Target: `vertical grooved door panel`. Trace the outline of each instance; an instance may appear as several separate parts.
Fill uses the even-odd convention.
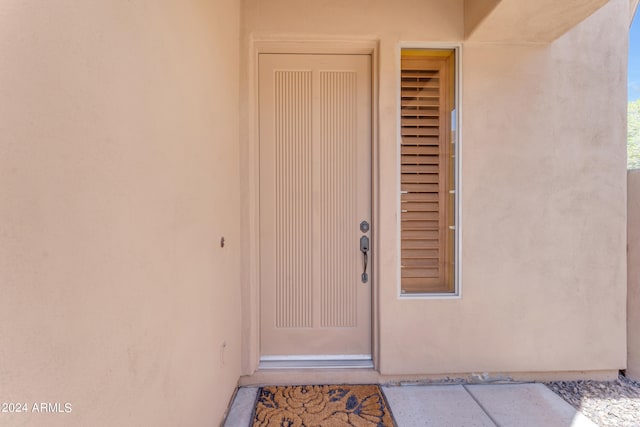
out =
[[[263,356],[358,355],[371,354],[371,283],[360,282],[364,264],[360,248],[360,221],[371,221],[371,57],[367,55],[325,55],[261,54],[259,58],[260,218],[260,286],[261,352]],[[370,264],[366,270],[372,277]]]
[[[353,72],[322,71],[320,75],[320,156],[319,160],[320,176],[320,202],[319,206],[321,255],[319,256],[321,327],[355,326],[357,313],[356,292],[358,283],[352,279],[358,276],[357,253],[354,261],[353,250],[354,242],[359,242],[357,223],[357,169],[354,165],[357,159],[357,129],[356,125],[357,99],[357,74]]]
[[[312,298],[311,197],[312,183],[311,169],[312,156],[311,95],[312,91],[310,71],[275,71],[275,129],[276,171],[276,186],[275,190],[276,214],[276,281],[275,285],[276,299],[276,327],[311,327],[313,315]]]

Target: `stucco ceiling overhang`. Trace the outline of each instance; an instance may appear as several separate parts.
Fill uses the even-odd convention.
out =
[[[470,41],[495,42],[550,43],[578,24],[606,4],[609,0],[469,0],[464,0],[465,28],[465,38]],[[629,0],[637,4],[638,0]]]

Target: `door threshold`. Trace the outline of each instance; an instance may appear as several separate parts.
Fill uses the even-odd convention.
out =
[[[286,369],[371,369],[374,367],[371,355],[306,355],[284,356],[264,356],[260,358],[259,370]]]
[[[241,376],[237,384],[242,387],[249,387],[273,385],[317,385],[340,384],[380,384],[380,374],[374,369],[362,369],[358,368],[340,369],[342,368],[334,369],[329,368],[311,369],[307,368],[299,369],[260,369],[249,375]]]

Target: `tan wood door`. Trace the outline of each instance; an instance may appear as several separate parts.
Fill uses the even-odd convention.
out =
[[[370,279],[363,284],[364,257],[360,245],[361,236],[371,236],[361,231],[360,222],[371,221],[371,60],[370,55],[260,54],[259,60],[260,221],[261,356],[345,356],[371,355],[371,264],[366,268]]]

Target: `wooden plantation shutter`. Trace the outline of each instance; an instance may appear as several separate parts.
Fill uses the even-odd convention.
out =
[[[454,182],[454,152],[452,141],[451,114],[453,110],[455,98],[454,94],[453,51],[408,50],[403,48],[401,59],[401,286],[403,294],[428,293],[450,293],[454,291],[454,205],[455,199]]]

